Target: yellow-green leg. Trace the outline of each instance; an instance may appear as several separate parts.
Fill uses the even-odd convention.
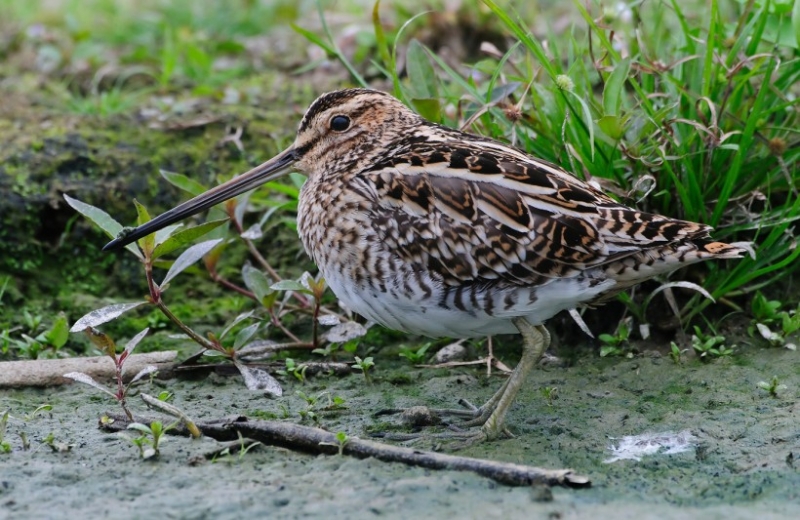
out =
[[[504,419],[509,408],[530,372],[543,355],[550,343],[550,334],[543,325],[534,326],[522,317],[513,319],[514,324],[520,332],[523,338],[523,351],[519,362],[506,382],[480,409],[482,413],[474,419],[467,422],[466,426],[481,425],[481,432],[489,439],[497,438],[504,429]]]
[[[543,325],[534,326],[522,317],[511,320],[523,337],[523,351],[519,362],[510,376],[496,393],[480,408],[468,410],[434,409],[429,411],[434,415],[438,416],[447,415],[465,416],[470,418],[456,426],[463,427],[481,426],[479,431],[448,432],[429,436],[393,434],[385,437],[396,440],[406,440],[430,437],[436,438],[465,439],[469,445],[477,441],[495,439],[502,433],[506,431],[504,425],[505,415],[530,372],[540,359],[550,344],[550,334]]]

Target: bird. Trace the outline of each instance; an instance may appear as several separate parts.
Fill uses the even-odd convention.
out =
[[[468,133],[425,120],[392,95],[372,89],[354,88],[324,93],[310,105],[299,124],[294,142],[284,151],[260,165],[172,209],[133,230],[129,229],[103,248],[112,250],[295,170],[308,175],[299,195],[296,224],[303,246],[340,302],[348,309],[387,328],[428,337],[470,338],[509,333],[521,333],[523,346],[520,361],[496,393],[464,421],[464,436],[472,441],[493,440],[506,433],[505,416],[522,385],[551,342],[545,322],[561,311],[606,303],[618,293],[641,282],[702,260],[739,258],[751,250],[748,242],[726,243],[712,240],[710,226],[649,213],[628,207],[557,165],[490,138]]]

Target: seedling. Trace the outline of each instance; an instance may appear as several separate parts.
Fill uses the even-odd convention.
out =
[[[146,367],[136,374],[126,386],[123,381],[124,366],[125,362],[141,340],[145,337],[149,330],[145,329],[131,339],[126,345],[121,354],[117,355],[115,342],[107,335],[91,327],[86,327],[85,332],[94,344],[113,360],[115,367],[115,377],[117,385],[116,392],[110,391],[87,374],[80,372],[73,372],[63,375],[65,377],[87,384],[104,392],[118,401],[129,420],[133,422],[133,417],[126,404],[126,397],[133,384],[144,377],[157,371],[157,367],[151,365]]]
[[[603,344],[600,350],[600,357],[624,356],[633,357],[633,352],[626,352],[623,347],[628,341],[630,333],[630,329],[626,319],[619,323],[616,333],[614,335],[606,334],[601,334],[597,337]]]
[[[299,390],[295,393],[306,402],[306,408],[300,411],[299,414],[302,420],[309,419],[316,423],[317,423],[319,419],[316,412],[316,406],[319,399],[324,393],[317,396],[310,396]]]
[[[368,372],[375,364],[372,357],[367,357],[362,360],[359,356],[354,356],[355,363],[350,367],[358,369],[362,371],[367,382],[371,384],[371,380]]]
[[[0,453],[11,453],[11,446],[9,442],[5,438],[9,416],[9,411],[4,411],[0,417]]]
[[[553,401],[558,398],[558,387],[544,387],[540,389],[542,394],[545,399],[546,399],[548,407],[553,407]]]
[[[285,363],[285,369],[277,372],[282,375],[286,375],[291,374],[301,383],[305,383],[306,379],[306,373],[308,366],[305,364],[297,364],[294,359],[290,358],[286,358]]]
[[[398,355],[405,358],[412,364],[419,364],[424,362],[427,351],[431,347],[432,343],[427,343],[420,347],[415,350],[407,347],[402,348]]]
[[[43,445],[47,445],[54,453],[66,453],[71,451],[74,445],[63,442],[57,441],[52,431],[42,442]]]
[[[344,431],[340,431],[335,434],[336,443],[320,442],[320,445],[336,446],[338,449],[338,455],[341,456],[343,455],[343,450],[350,440],[350,438]]]
[[[149,426],[141,423],[131,423],[127,428],[141,433],[140,437],[130,440],[136,445],[140,452],[140,456],[144,459],[154,458],[160,456],[160,445],[163,441],[163,437],[169,430],[173,429],[178,425],[180,421],[176,421],[165,427],[161,421],[152,421]]]
[[[257,441],[248,440],[243,437],[240,432],[237,431],[239,447],[237,451],[237,457],[234,459],[230,446],[223,449],[212,458],[212,463],[219,461],[233,462],[234,461],[241,462],[246,454],[253,448],[263,444]]]
[[[29,414],[25,414],[22,418],[26,421],[30,421],[34,419],[37,415],[43,412],[52,410],[52,405],[46,404],[42,404],[35,409]]]
[[[725,345],[726,337],[719,335],[707,335],[702,332],[699,327],[694,326],[695,333],[692,337],[692,347],[695,352],[702,361],[706,362],[714,358],[730,356],[734,351],[733,347],[728,347]]]
[[[763,381],[757,382],[757,387],[768,392],[771,397],[777,398],[779,393],[787,389],[787,386],[784,384],[780,384],[777,376],[773,376],[770,382]]]
[[[669,352],[670,357],[676,364],[680,364],[682,359],[682,355],[688,351],[688,349],[680,349],[675,342],[671,342],[670,347],[670,354]]]

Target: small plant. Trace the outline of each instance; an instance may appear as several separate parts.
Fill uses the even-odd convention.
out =
[[[252,449],[263,444],[260,442],[245,439],[238,430],[237,432],[239,445],[237,451],[236,449],[237,455],[236,459],[231,452],[231,447],[229,446],[223,449],[212,458],[212,463],[216,463],[217,461],[234,462],[241,462],[248,452]]]
[[[52,410],[52,405],[46,404],[42,404],[36,408],[30,413],[23,416],[24,421],[30,421],[36,418],[36,416],[43,412]]]
[[[627,352],[623,347],[628,341],[630,333],[630,328],[626,320],[620,322],[614,335],[608,334],[601,334],[597,337],[603,344],[600,350],[600,357],[624,356],[633,357],[633,352]]]
[[[160,453],[160,445],[163,441],[163,436],[169,431],[175,428],[179,424],[178,420],[165,427],[161,421],[152,421],[149,426],[141,423],[132,423],[127,426],[128,429],[135,430],[142,434],[138,437],[130,440],[139,449],[140,455],[143,459],[146,459],[158,457]]]
[[[286,375],[290,374],[296,378],[300,383],[305,383],[306,379],[306,373],[308,366],[305,364],[297,364],[293,358],[286,358],[285,363],[285,369],[277,372],[282,375]]]
[[[375,364],[372,357],[367,357],[362,360],[359,356],[354,356],[355,363],[351,367],[362,371],[367,382],[371,384],[371,380],[369,375],[369,371]]]
[[[0,416],[0,453],[11,453],[11,446],[9,442],[5,439],[9,417],[9,411],[4,411]]]
[[[90,376],[82,372],[70,372],[63,376],[89,385],[102,391],[116,399],[119,403],[129,420],[133,422],[133,417],[126,404],[126,397],[132,385],[141,379],[153,373],[158,369],[154,366],[147,366],[135,375],[126,386],[123,381],[124,365],[130,355],[139,343],[148,333],[149,329],[145,329],[132,338],[126,345],[121,354],[116,354],[116,346],[113,340],[107,335],[91,327],[86,327],[85,332],[94,344],[113,360],[115,367],[115,377],[117,385],[116,392],[112,392],[96,381]]]
[[[681,364],[683,354],[689,349],[680,349],[675,342],[671,342],[670,347],[670,354],[669,352],[670,357],[674,362],[676,364]]]
[[[730,356],[734,351],[733,347],[728,347],[725,345],[726,337],[719,335],[709,335],[703,334],[699,327],[694,326],[695,333],[692,337],[692,347],[694,351],[702,361],[707,362],[714,358]]]
[[[55,453],[66,453],[71,451],[74,445],[56,440],[54,433],[51,433],[42,440],[42,444],[47,446]]]
[[[757,383],[757,387],[768,392],[771,397],[777,398],[779,393],[787,389],[787,385],[779,383],[779,379],[777,376],[773,376],[770,382],[760,381]]]
[[[5,354],[12,352],[22,358],[35,359],[42,357],[52,358],[57,357],[60,349],[67,343],[69,335],[69,327],[65,313],[60,313],[49,329],[41,331],[43,318],[39,315],[34,315],[26,310],[22,314],[25,333],[20,332],[19,338],[12,336],[12,329],[5,329],[0,336],[0,353]]]
[[[785,347],[795,351],[796,344],[789,342],[789,337],[795,334],[800,328],[800,308],[787,311],[780,310],[783,304],[776,300],[769,300],[759,292],[754,297],[751,304],[751,311],[754,318],[747,330],[753,338],[757,335],[766,340],[770,346],[779,347]]]
[[[164,402],[169,402],[174,396],[175,395],[171,392],[165,390],[161,392],[160,392],[157,397],[158,400]]]
[[[312,396],[308,395],[303,392],[298,390],[296,394],[303,399],[306,403],[306,408],[300,411],[299,414],[302,420],[309,419],[316,423],[320,420],[316,412],[316,408],[318,401],[322,394],[316,396]]]
[[[553,407],[553,402],[557,399],[559,394],[558,387],[544,387],[540,389],[542,394],[545,399],[546,399],[548,407]]]
[[[426,343],[426,344],[416,349],[413,349],[406,347],[401,348],[401,350],[398,355],[405,358],[412,364],[419,364],[424,362],[427,351],[431,347],[432,343]]]
[[[338,455],[341,456],[343,455],[343,451],[345,447],[349,442],[350,438],[345,432],[340,431],[335,434],[336,443],[321,442],[320,445],[334,446],[338,448]]]

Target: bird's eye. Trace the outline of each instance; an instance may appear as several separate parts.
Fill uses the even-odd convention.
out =
[[[351,122],[349,117],[342,115],[336,115],[331,119],[330,124],[330,128],[335,131],[340,132],[347,130],[350,126]]]

